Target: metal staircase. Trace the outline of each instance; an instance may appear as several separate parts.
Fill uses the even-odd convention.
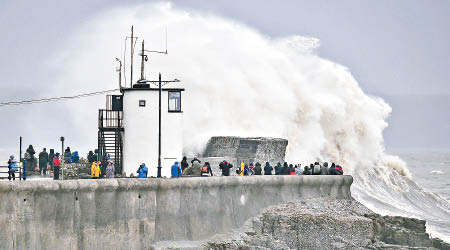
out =
[[[123,112],[120,110],[114,110],[108,109],[110,105],[107,104],[107,109],[101,109],[99,110],[98,125],[99,130],[98,133],[98,148],[100,161],[102,162],[102,173],[104,175],[107,164],[108,159],[114,162],[115,168],[115,174],[122,174],[123,166],[123,132],[124,130],[122,124],[123,116]],[[111,95],[106,98],[111,99]]]

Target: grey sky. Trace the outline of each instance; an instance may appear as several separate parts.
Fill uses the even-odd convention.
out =
[[[272,37],[296,34],[316,37],[321,40],[319,54],[323,57],[347,66],[358,81],[365,92],[383,97],[392,105],[394,109],[389,128],[385,131],[387,147],[450,147],[450,78],[448,74],[450,67],[450,0],[386,0],[304,1],[300,0],[286,1],[228,1],[214,1],[186,0],[184,1],[172,1],[176,6],[212,12],[243,22]],[[42,70],[46,58],[55,52],[77,26],[103,10],[121,5],[137,3],[145,1],[109,1],[103,0],[49,1],[0,0],[0,28],[2,35],[0,42],[0,102],[9,100],[28,99],[45,94],[34,91],[52,85],[52,78]],[[0,147],[10,146],[9,140],[19,135],[14,133],[0,133]],[[0,117],[15,116],[21,112],[21,108],[0,108]],[[5,125],[0,125],[1,130],[9,130]]]

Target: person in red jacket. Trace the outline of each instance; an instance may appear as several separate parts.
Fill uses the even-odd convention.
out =
[[[52,162],[54,175],[54,180],[59,180],[59,172],[61,164],[61,160],[59,158],[59,153],[56,153],[56,155],[53,159],[53,164]]]

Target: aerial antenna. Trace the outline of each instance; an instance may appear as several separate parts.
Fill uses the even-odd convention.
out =
[[[141,53],[138,55],[142,57],[141,62],[141,77],[139,81],[137,82],[145,81],[144,72],[144,63],[148,61],[148,55],[144,52],[151,53],[168,54],[167,47],[167,27],[166,29],[166,50],[164,51],[150,50],[146,50],[144,47],[144,39],[142,42],[142,46]]]
[[[141,77],[139,81],[138,82],[140,81],[145,80],[144,73],[144,62],[148,61],[148,57],[145,53],[144,44],[144,40],[142,40],[142,50],[140,54],[141,58],[142,58],[141,63]]]
[[[119,62],[119,68],[116,68],[116,70],[119,74],[119,87],[120,91],[122,89],[121,80],[122,66],[122,62],[119,58],[115,58],[117,59],[115,60]]]
[[[138,38],[134,36],[134,26],[132,26],[131,29],[131,37],[126,37],[126,39],[131,38],[130,49],[131,49],[130,54],[131,54],[130,71],[130,84],[132,88],[133,80],[133,64],[134,48]]]
[[[133,60],[134,48],[133,43],[134,43],[133,39],[134,41],[133,35],[134,27],[132,24],[131,31],[131,44],[130,42],[131,50],[131,60],[130,65],[131,63],[130,76],[130,85],[132,86],[130,86],[132,89],[133,79]]]

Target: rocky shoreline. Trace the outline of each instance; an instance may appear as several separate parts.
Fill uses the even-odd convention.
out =
[[[313,198],[305,200],[299,200],[267,208],[260,214],[246,221],[242,227],[229,233],[215,236],[209,240],[194,242],[160,242],[154,245],[152,249],[203,249],[222,250],[229,249],[233,250],[300,249],[450,249],[450,245],[439,239],[430,238],[426,231],[425,221],[416,219],[401,217],[382,216],[374,213],[354,199]]]

